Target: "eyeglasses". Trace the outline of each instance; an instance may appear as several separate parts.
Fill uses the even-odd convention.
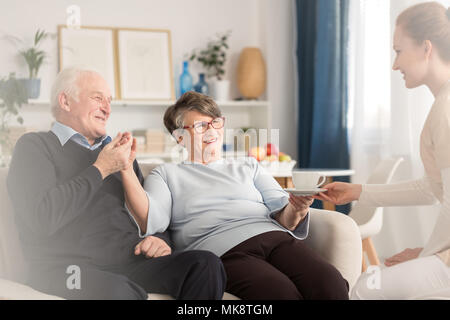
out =
[[[225,117],[218,117],[209,122],[205,121],[198,121],[194,122],[194,124],[190,126],[184,126],[183,129],[193,128],[197,133],[205,133],[208,129],[210,124],[214,129],[219,129],[223,128],[225,120]]]

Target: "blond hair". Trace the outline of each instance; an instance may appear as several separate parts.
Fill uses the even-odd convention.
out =
[[[441,4],[437,2],[429,2],[415,5],[403,11],[397,18],[396,25],[403,28],[404,31],[419,44],[422,44],[424,41],[429,40],[437,50],[442,60],[446,62],[450,62],[450,8],[446,8]]]

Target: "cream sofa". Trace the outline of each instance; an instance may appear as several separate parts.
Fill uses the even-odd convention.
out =
[[[360,236],[358,227],[352,219],[340,213],[321,210],[312,210],[310,220],[310,231],[306,243],[337,268],[349,283],[350,287],[354,285],[361,272],[362,252]],[[13,212],[9,200],[6,188],[7,168],[0,168],[0,299],[62,299],[35,290],[23,284],[26,277],[26,270],[13,217]],[[173,299],[167,295],[149,293],[149,300]],[[153,169],[154,165],[148,164],[141,164],[141,168],[145,177]],[[225,292],[224,299],[236,299],[238,298]]]

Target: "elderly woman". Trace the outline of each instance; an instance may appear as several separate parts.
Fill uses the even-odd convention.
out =
[[[188,152],[190,159],[179,164],[167,163],[155,168],[145,181],[143,190],[131,169],[122,173],[126,194],[127,207],[139,227],[141,236],[170,229],[175,250],[209,250],[221,258],[227,274],[227,291],[243,299],[348,299],[348,283],[335,268],[309,249],[301,240],[307,238],[310,206],[314,200],[310,197],[297,197],[287,194],[277,183],[253,158],[246,158],[243,162],[236,159],[223,159],[221,155],[225,120],[215,102],[207,96],[193,92],[187,92],[165,112],[164,121],[166,128]],[[151,239],[136,246],[136,254],[145,253],[148,257],[170,254],[170,248],[159,239]]]

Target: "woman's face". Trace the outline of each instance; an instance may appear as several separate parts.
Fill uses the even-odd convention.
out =
[[[427,48],[427,41],[420,45],[413,39],[406,34],[401,26],[397,26],[394,35],[394,43],[393,47],[396,54],[396,58],[393,65],[393,70],[402,72],[404,78],[406,87],[412,89],[424,84],[427,76],[431,48]]]
[[[224,128],[215,129],[211,124],[214,119],[213,117],[194,111],[188,111],[184,116],[184,126],[189,128],[185,129],[181,142],[187,149],[190,161],[206,163],[220,159],[222,149]],[[201,125],[206,131],[201,134]],[[220,120],[216,120],[216,123],[220,123]],[[193,128],[194,124],[198,128]]]

